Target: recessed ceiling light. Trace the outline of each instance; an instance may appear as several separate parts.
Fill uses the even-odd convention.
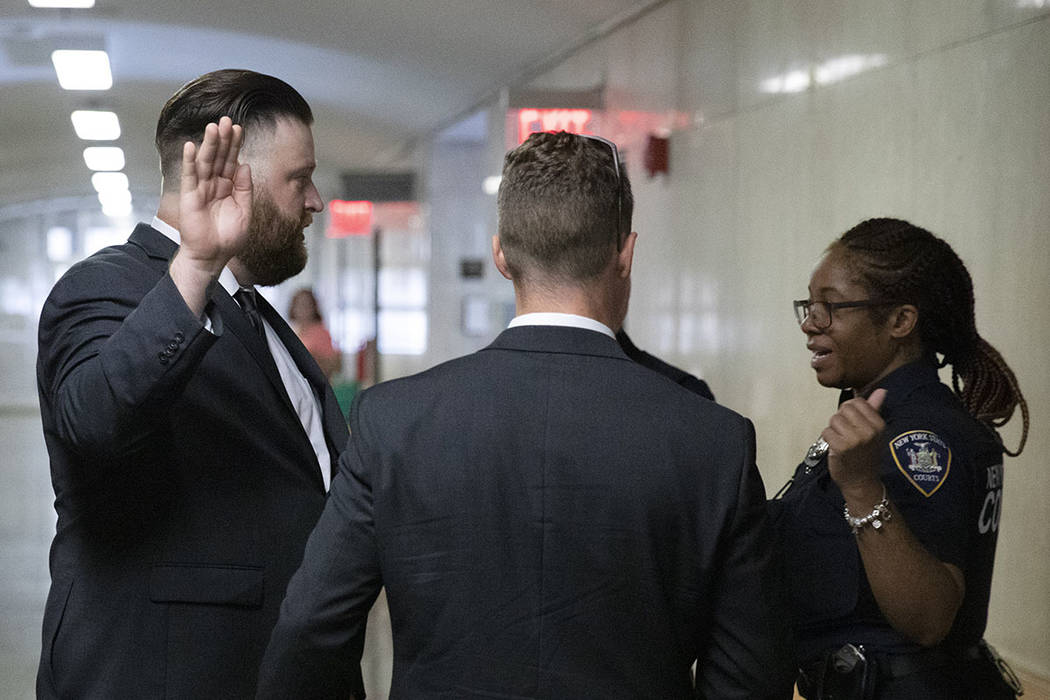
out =
[[[115,190],[113,191],[104,191],[98,193],[98,198],[101,204],[105,205],[110,204],[119,204],[126,203],[130,204],[132,200],[132,194],[127,190]]]
[[[91,177],[91,183],[95,190],[100,193],[104,191],[117,191],[129,189],[129,181],[126,175],[122,172],[95,172]]]
[[[123,169],[125,165],[125,157],[121,148],[117,147],[89,147],[84,149],[83,156],[86,164],[89,169],[96,171],[118,171]]]
[[[112,87],[112,77],[108,55],[105,51],[93,50],[57,50],[52,52],[52,59],[61,87],[68,90],[106,90]]]
[[[129,217],[133,210],[131,202],[111,203],[102,205],[102,211],[104,215],[114,218],[120,218]]]
[[[104,214],[113,217],[121,217],[130,215],[132,210],[132,198],[130,192],[125,191],[103,192],[98,193],[98,198]]]
[[[77,110],[71,113],[71,119],[75,130],[78,137],[84,140],[115,140],[120,137],[120,129],[119,122],[116,113],[109,111]]]
[[[79,9],[90,8],[94,6],[96,0],[27,0],[32,7],[43,8],[72,8]]]

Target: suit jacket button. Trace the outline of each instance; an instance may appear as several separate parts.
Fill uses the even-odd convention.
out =
[[[179,346],[176,342],[172,342],[167,346],[167,350],[172,353],[173,353],[177,350]]]
[[[184,341],[185,337],[183,333],[179,332],[177,332],[174,337],[175,342],[180,344]]]

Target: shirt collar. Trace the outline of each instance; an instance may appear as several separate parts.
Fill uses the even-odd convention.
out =
[[[598,332],[615,339],[615,335],[611,329],[603,323],[591,318],[574,314],[551,312],[534,312],[517,316],[509,323],[508,328],[537,325],[552,326],[563,326],[580,328]]]
[[[171,240],[177,245],[181,245],[181,237],[179,231],[174,227],[154,215],[151,225],[154,229],[161,233]]]

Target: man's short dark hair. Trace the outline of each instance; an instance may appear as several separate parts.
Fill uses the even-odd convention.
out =
[[[618,179],[610,147],[602,142],[565,132],[532,134],[523,144],[506,154],[498,197],[498,232],[502,249],[512,276],[516,279],[538,276],[563,282],[585,282],[598,276],[609,263],[611,249],[619,246],[630,231],[633,202],[629,180],[621,162]],[[621,197],[619,222],[617,203],[618,190]]]
[[[224,69],[205,74],[182,86],[167,102],[161,110],[156,131],[155,144],[160,157],[162,174],[168,183],[175,178],[181,165],[183,144],[187,141],[201,142],[206,125],[227,116],[244,128],[247,135],[253,127],[263,125],[273,128],[280,117],[292,118],[310,127],[313,122],[312,111],[303,97],[292,87],[278,78],[248,70]]]

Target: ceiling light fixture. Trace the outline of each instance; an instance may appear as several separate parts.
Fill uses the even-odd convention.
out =
[[[88,168],[95,171],[118,171],[123,169],[125,165],[125,157],[122,149],[118,147],[89,147],[84,149],[83,154],[84,160]]]
[[[129,181],[127,176],[122,172],[95,172],[91,177],[91,182],[96,192],[129,190]]]
[[[116,113],[109,111],[77,110],[71,113],[71,119],[75,130],[78,137],[84,140],[115,140],[119,138],[121,133],[118,119]]]
[[[93,50],[62,50],[52,51],[51,56],[61,88],[69,90],[106,90],[111,88],[113,82],[108,55],[105,51]]]
[[[81,9],[92,8],[95,4],[95,0],[28,0],[30,6],[40,8],[60,8]]]
[[[102,192],[98,192],[98,199],[101,205],[104,214],[111,217],[122,217],[130,215],[132,210],[132,198],[130,192],[123,190],[124,191]]]

